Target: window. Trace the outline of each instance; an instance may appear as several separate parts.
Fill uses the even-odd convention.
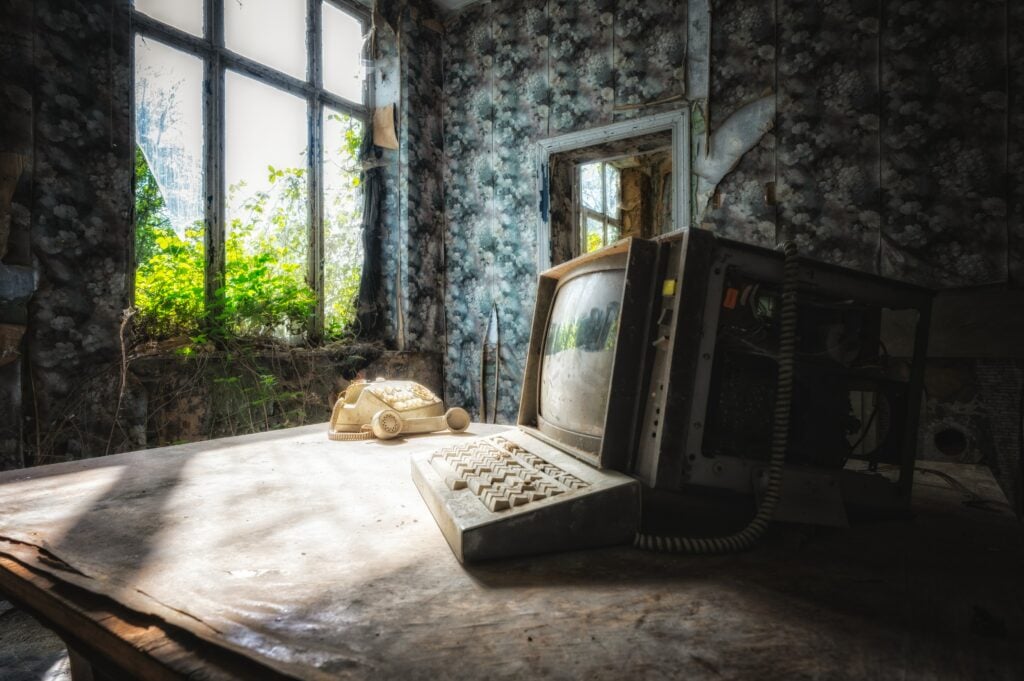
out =
[[[609,163],[601,161],[578,166],[578,190],[580,248],[582,253],[593,251],[617,241],[621,232],[620,211],[620,171]]]
[[[136,237],[135,302],[142,334],[151,338],[190,335],[210,327],[230,334],[317,338],[339,336],[352,326],[362,264],[361,201],[357,155],[372,98],[363,63],[363,45],[368,23],[364,8],[341,0],[134,0],[136,155],[135,159]]]

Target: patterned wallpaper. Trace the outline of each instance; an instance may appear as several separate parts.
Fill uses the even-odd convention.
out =
[[[680,95],[683,91],[686,41],[686,3],[651,0],[503,0],[470,7],[448,19],[444,52],[445,239],[447,283],[445,301],[447,320],[446,399],[479,414],[482,343],[492,306],[496,304],[500,334],[499,421],[515,421],[526,346],[529,336],[536,276],[536,200],[534,173],[534,143],[542,138],[638,115],[635,109],[616,111],[616,106]]]
[[[778,105],[775,127],[720,186],[724,204],[705,215],[706,226],[732,236],[769,244],[777,238],[795,238],[803,252],[827,261],[937,287],[967,286],[1008,281],[1008,269],[1019,268],[1020,248],[1007,243],[1019,240],[1021,218],[1011,215],[1012,196],[1006,180],[1011,171],[1019,187],[1024,168],[1007,160],[1016,147],[1008,128],[1016,118],[1008,114],[1008,64],[1021,62],[1007,57],[1019,53],[1020,32],[1008,29],[1008,0],[942,0],[926,3],[916,0],[714,0],[713,7],[711,90],[712,127],[745,99],[772,92]],[[765,204],[763,186],[776,181],[777,206]]]
[[[719,184],[720,201],[698,218],[697,224],[729,237],[769,246],[789,237],[810,257],[941,288],[1024,281],[1024,111],[1021,100],[1024,3],[994,0],[711,0],[709,83],[706,103],[712,134],[740,107],[769,95],[776,101],[775,124]],[[533,144],[540,139],[637,115],[640,111],[615,107],[683,94],[688,80],[692,97],[702,94],[705,33],[697,32],[706,1],[606,0],[497,0],[470,7],[448,19],[444,51],[445,234],[447,254],[447,398],[474,411],[479,398],[480,344],[492,304],[497,306],[501,330],[500,420],[514,421],[533,300],[536,243]],[[677,101],[642,110],[646,113],[687,105]],[[775,204],[766,201],[766,183],[775,183]],[[695,116],[695,135],[701,134],[702,116]]]
[[[376,105],[396,104],[396,125],[400,146],[399,151],[384,151],[385,185],[381,232],[383,260],[382,266],[384,319],[382,333],[400,349],[441,353],[444,343],[444,323],[442,301],[443,261],[443,219],[441,105],[441,47],[443,26],[436,18],[432,3],[426,0],[409,3],[385,3],[385,22],[377,42],[379,52],[375,80]]]
[[[406,221],[401,230],[406,239],[405,248],[408,258],[403,289],[406,314],[404,349],[442,352],[444,344],[443,289],[443,238],[444,214],[442,181],[443,151],[441,112],[442,90],[442,24],[433,16],[433,3],[423,2],[422,7],[411,12],[402,33],[404,51],[403,100],[400,119],[406,143],[402,148],[401,200]]]
[[[131,114],[129,98],[121,93],[130,92],[131,55],[128,40],[128,8],[125,3],[59,2],[48,0],[34,3],[35,95],[33,181],[32,203],[24,208],[31,216],[31,246],[39,283],[28,309],[28,353],[36,398],[35,413],[43,430],[54,417],[56,407],[83,388],[84,379],[118,357],[118,334],[121,312],[128,304],[129,249],[131,242],[132,189]],[[74,417],[76,427],[88,433],[99,422],[110,423],[106,398],[93,397]],[[45,445],[75,457],[97,444],[73,438]]]

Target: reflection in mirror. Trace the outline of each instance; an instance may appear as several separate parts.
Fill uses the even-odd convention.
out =
[[[689,112],[685,108],[616,122],[540,140],[537,145],[537,267],[541,271],[626,237],[649,238],[688,228],[690,224],[690,135]]]
[[[550,179],[552,250],[552,264],[563,262],[584,253],[593,251],[627,237],[649,238],[672,231],[672,130],[663,131],[589,146],[553,154],[550,159]]]

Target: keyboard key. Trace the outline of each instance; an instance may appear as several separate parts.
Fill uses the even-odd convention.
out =
[[[479,496],[484,491],[491,487],[491,481],[489,478],[480,476],[481,477],[474,477],[469,479],[468,484],[470,491]]]
[[[437,452],[430,459],[431,464],[451,490],[467,490],[474,495],[493,513],[539,501],[589,486],[586,482],[572,475],[532,452],[499,437],[490,440],[456,445]]]

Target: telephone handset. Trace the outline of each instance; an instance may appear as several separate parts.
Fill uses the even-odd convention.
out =
[[[469,426],[470,417],[464,409],[457,407],[445,410],[442,400],[426,387],[412,381],[388,380],[379,378],[372,382],[361,380],[351,383],[338,399],[333,408],[328,436],[332,440],[388,439],[407,434],[425,433],[448,429],[454,432],[462,432]]]

